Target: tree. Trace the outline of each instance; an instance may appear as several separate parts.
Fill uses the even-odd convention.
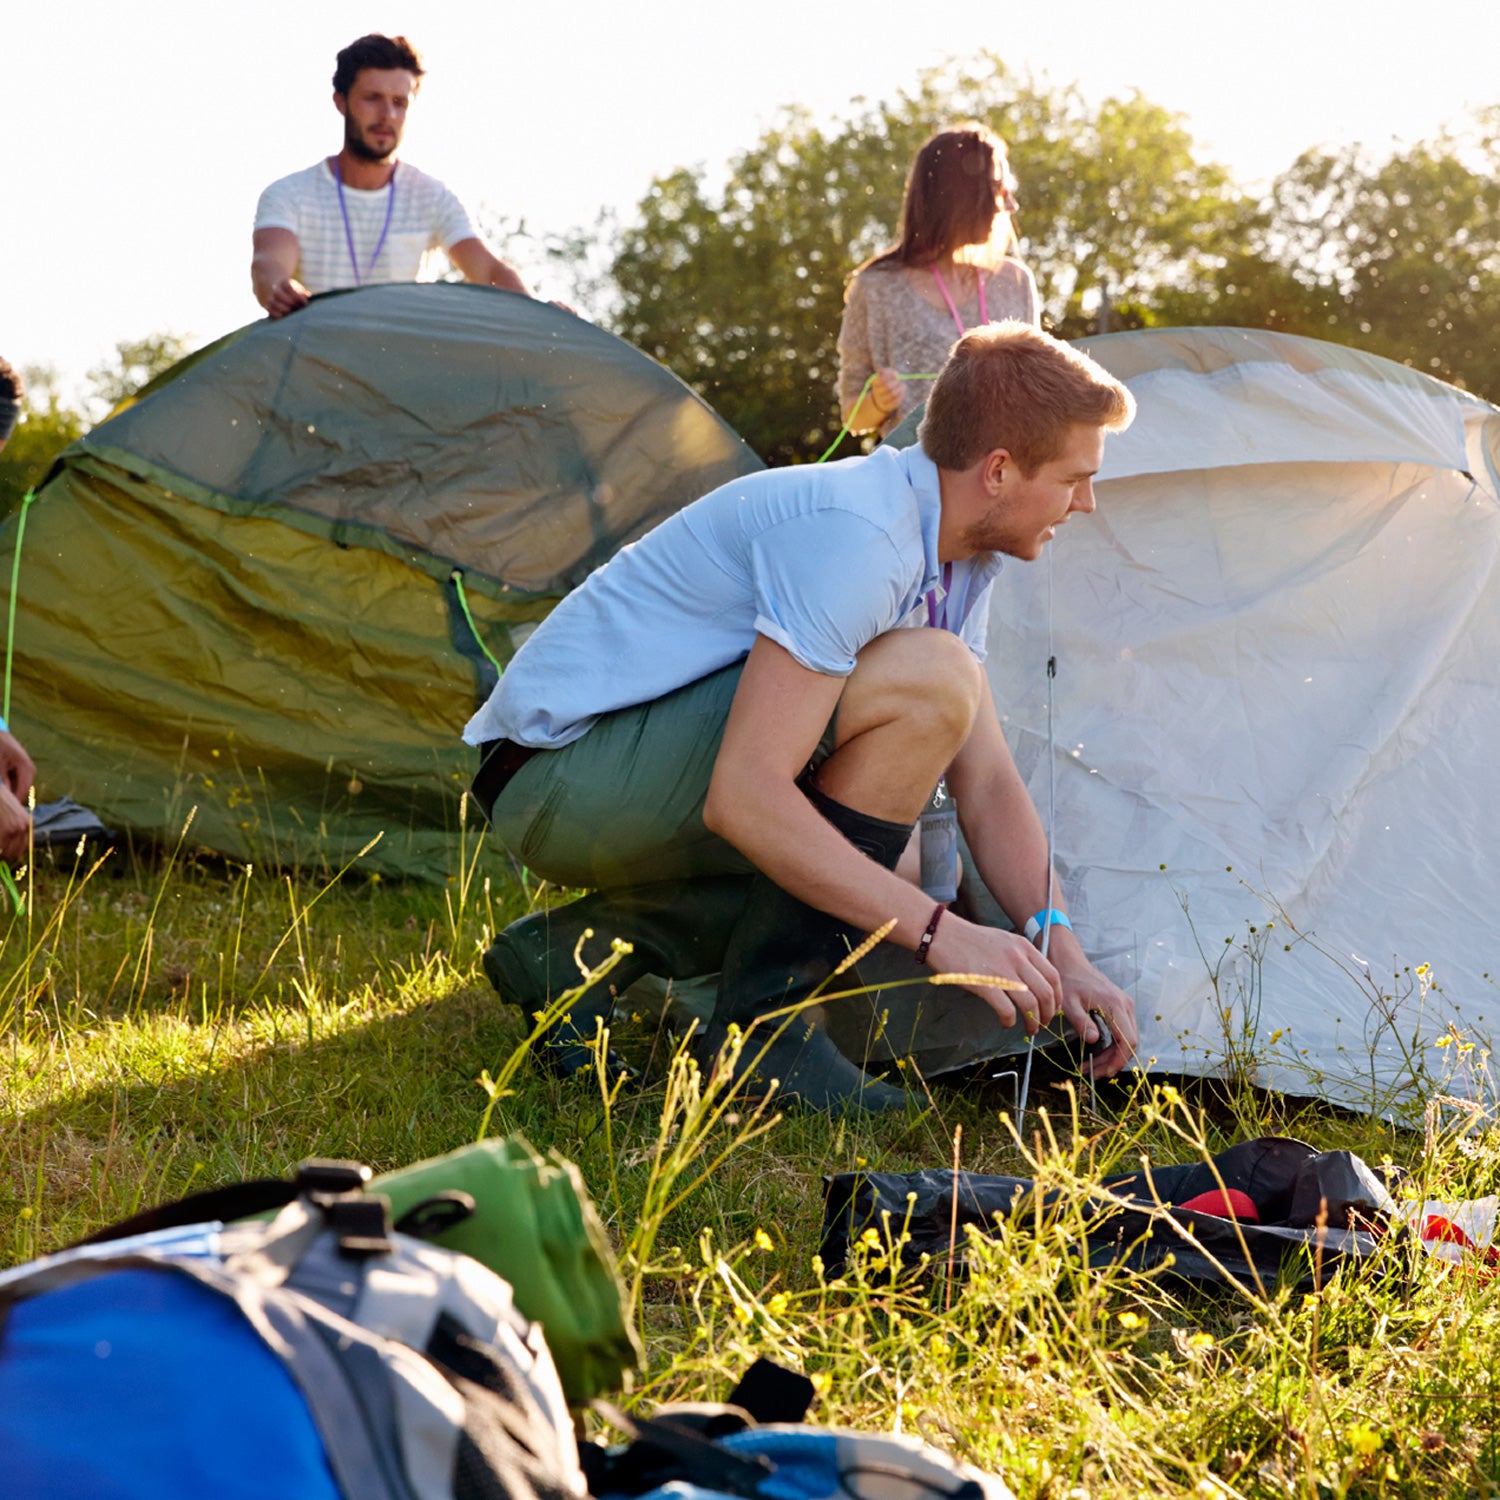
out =
[[[156,376],[180,360],[187,353],[187,343],[171,332],[117,342],[115,357],[90,371],[82,411],[64,401],[56,371],[39,365],[22,371],[26,387],[21,419],[0,456],[0,516],[7,515],[19,505],[27,492],[39,486],[62,451],[92,426],[92,420],[100,420]]]
[[[89,372],[89,406],[99,421],[159,375],[180,361],[190,352],[188,343],[174,332],[164,332],[116,343],[114,359],[96,366]]]
[[[26,387],[20,420],[0,455],[0,516],[8,515],[19,506],[26,493],[40,485],[58,454],[84,431],[87,425],[82,415],[62,402],[55,371],[45,367],[31,366],[21,372]]]
[[[1228,258],[1212,279],[1211,296],[1170,303],[1164,310],[1180,322],[1215,322],[1271,328],[1352,344],[1500,400],[1500,178],[1500,107],[1478,114],[1469,126],[1372,162],[1357,145],[1335,153],[1307,152],[1276,183],[1242,252]]]
[[[752,147],[733,160],[723,192],[710,192],[703,169],[681,168],[658,179],[619,238],[612,269],[620,300],[615,329],[686,379],[771,463],[813,457],[836,433],[836,339],[846,278],[859,262],[893,238],[907,163],[931,131],[955,120],[979,117],[1007,140],[1021,185],[1023,236],[1045,309],[1065,337],[1092,330],[1103,288],[1132,322],[1152,322],[1161,294],[1203,287],[1246,233],[1253,211],[1232,191],[1223,169],[1199,161],[1179,118],[1136,95],[1089,110],[1075,88],[1053,89],[1013,75],[992,55],[971,72],[954,65],[924,74],[916,91],[887,104],[859,105],[853,116],[822,128],[806,111],[791,109]]]

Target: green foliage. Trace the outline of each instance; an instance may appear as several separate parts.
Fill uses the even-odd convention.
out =
[[[188,343],[176,333],[164,332],[117,342],[114,358],[93,368],[89,373],[89,406],[100,420],[162,373],[177,363],[191,351]]]
[[[985,55],[974,68],[954,66],[924,73],[916,90],[822,127],[806,111],[792,110],[732,162],[723,190],[712,191],[702,170],[682,168],[660,177],[620,239],[612,270],[621,300],[615,330],[689,380],[770,463],[797,461],[816,454],[836,433],[836,341],[847,277],[862,259],[890,242],[897,224],[905,172],[915,149],[936,129],[959,118],[980,118],[1006,138],[1021,185],[1021,227],[1044,306],[1065,337],[1091,330],[1102,288],[1137,321],[1151,321],[1155,298],[1163,289],[1198,287],[1244,231],[1248,217],[1221,168],[1198,161],[1180,118],[1135,95],[1089,108],[1075,89],[1050,87],[1010,73],[996,56]]]
[[[1334,153],[1306,152],[1278,182],[1245,243],[1211,278],[1210,295],[1170,299],[1163,310],[1174,322],[1259,326],[1347,343],[1393,359],[1496,400],[1500,394],[1500,215],[1500,106],[1478,114],[1468,127],[1372,162],[1357,145]]]
[[[20,423],[0,454],[0,518],[17,509],[27,492],[38,487],[64,449],[123,401],[186,355],[188,344],[175,333],[162,333],[117,343],[115,358],[92,369],[82,411],[64,401],[55,371],[45,367],[31,367],[22,372],[26,387]]]
[[[1181,119],[1137,94],[1088,106],[1074,87],[1054,87],[1011,73],[987,54],[975,63],[924,73],[915,90],[886,103],[856,102],[849,116],[824,124],[791,109],[731,164],[721,189],[699,168],[681,167],[659,178],[615,243],[616,331],[686,378],[772,464],[815,457],[836,433],[836,340],[846,279],[857,263],[893,238],[908,160],[931,131],[961,118],[979,117],[1007,140],[1020,184],[1022,249],[1038,281],[1045,322],[1062,337],[1141,326],[1211,324],[1267,328],[1350,343],[1493,397],[1500,391],[1500,105],[1478,115],[1469,127],[1371,163],[1358,147],[1301,156],[1260,205],[1238,192],[1220,166],[1201,160]]]
[[[63,403],[58,391],[55,373],[44,368],[32,367],[22,372],[26,386],[21,419],[0,455],[0,517],[17,509],[27,492],[39,486],[59,453],[83,432],[87,425],[82,415]]]

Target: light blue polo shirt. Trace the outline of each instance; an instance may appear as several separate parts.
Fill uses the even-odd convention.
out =
[[[746,657],[757,635],[769,637],[811,671],[842,678],[852,672],[858,651],[882,633],[908,625],[942,624],[961,636],[980,661],[984,657],[990,590],[1002,560],[991,552],[953,563],[945,593],[936,552],[940,513],[938,470],[915,445],[831,464],[784,467],[733,480],[674,515],[619,553],[563,600],[519,650],[485,705],[469,720],[463,738],[475,746],[500,737],[538,748],[558,748],[582,736],[600,715],[662,696]]]

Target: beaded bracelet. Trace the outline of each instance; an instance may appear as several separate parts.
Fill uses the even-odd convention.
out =
[[[919,964],[925,965],[928,960],[928,953],[941,918],[947,908],[940,902],[936,907],[927,925],[915,951],[915,961]]]

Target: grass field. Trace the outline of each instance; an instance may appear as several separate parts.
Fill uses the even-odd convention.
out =
[[[1109,1169],[1195,1158],[1253,1134],[1283,1133],[1407,1167],[1411,1194],[1469,1198],[1494,1191],[1500,1132],[1493,1117],[1441,1110],[1421,1132],[1233,1086],[1121,1085],[1100,1091],[1097,1112],[1054,1075],[1022,1148],[1005,1119],[1010,1094],[998,1085],[936,1086],[908,1116],[851,1122],[743,1108],[679,1057],[665,1031],[635,1028],[619,1041],[647,1073],[644,1089],[610,1096],[596,1082],[554,1083],[525,1062],[523,1018],[494,999],[477,962],[492,930],[524,909],[526,894],[496,875],[437,890],[349,877],[321,885],[189,855],[113,853],[97,868],[42,867],[23,883],[28,909],[10,919],[0,957],[0,1260],[10,1265],[163,1198],[241,1177],[284,1173],[306,1155],[356,1157],[382,1170],[446,1151],[482,1133],[516,1131],[577,1161],[610,1231],[649,1357],[628,1401],[719,1397],[756,1354],[770,1354],[814,1376],[822,1421],[914,1432],[1002,1475],[1020,1495],[1482,1496],[1500,1489],[1500,1284],[1479,1270],[1447,1267],[1394,1236],[1359,1272],[1339,1271],[1317,1293],[1243,1287],[1210,1296],[1116,1269],[1086,1274],[1078,1264],[1084,1188]],[[817,1259],[824,1173],[951,1166],[1037,1177],[1078,1207],[1010,1226],[966,1247],[967,1276],[900,1270],[898,1223],[862,1247],[845,1276],[832,1280]]]

